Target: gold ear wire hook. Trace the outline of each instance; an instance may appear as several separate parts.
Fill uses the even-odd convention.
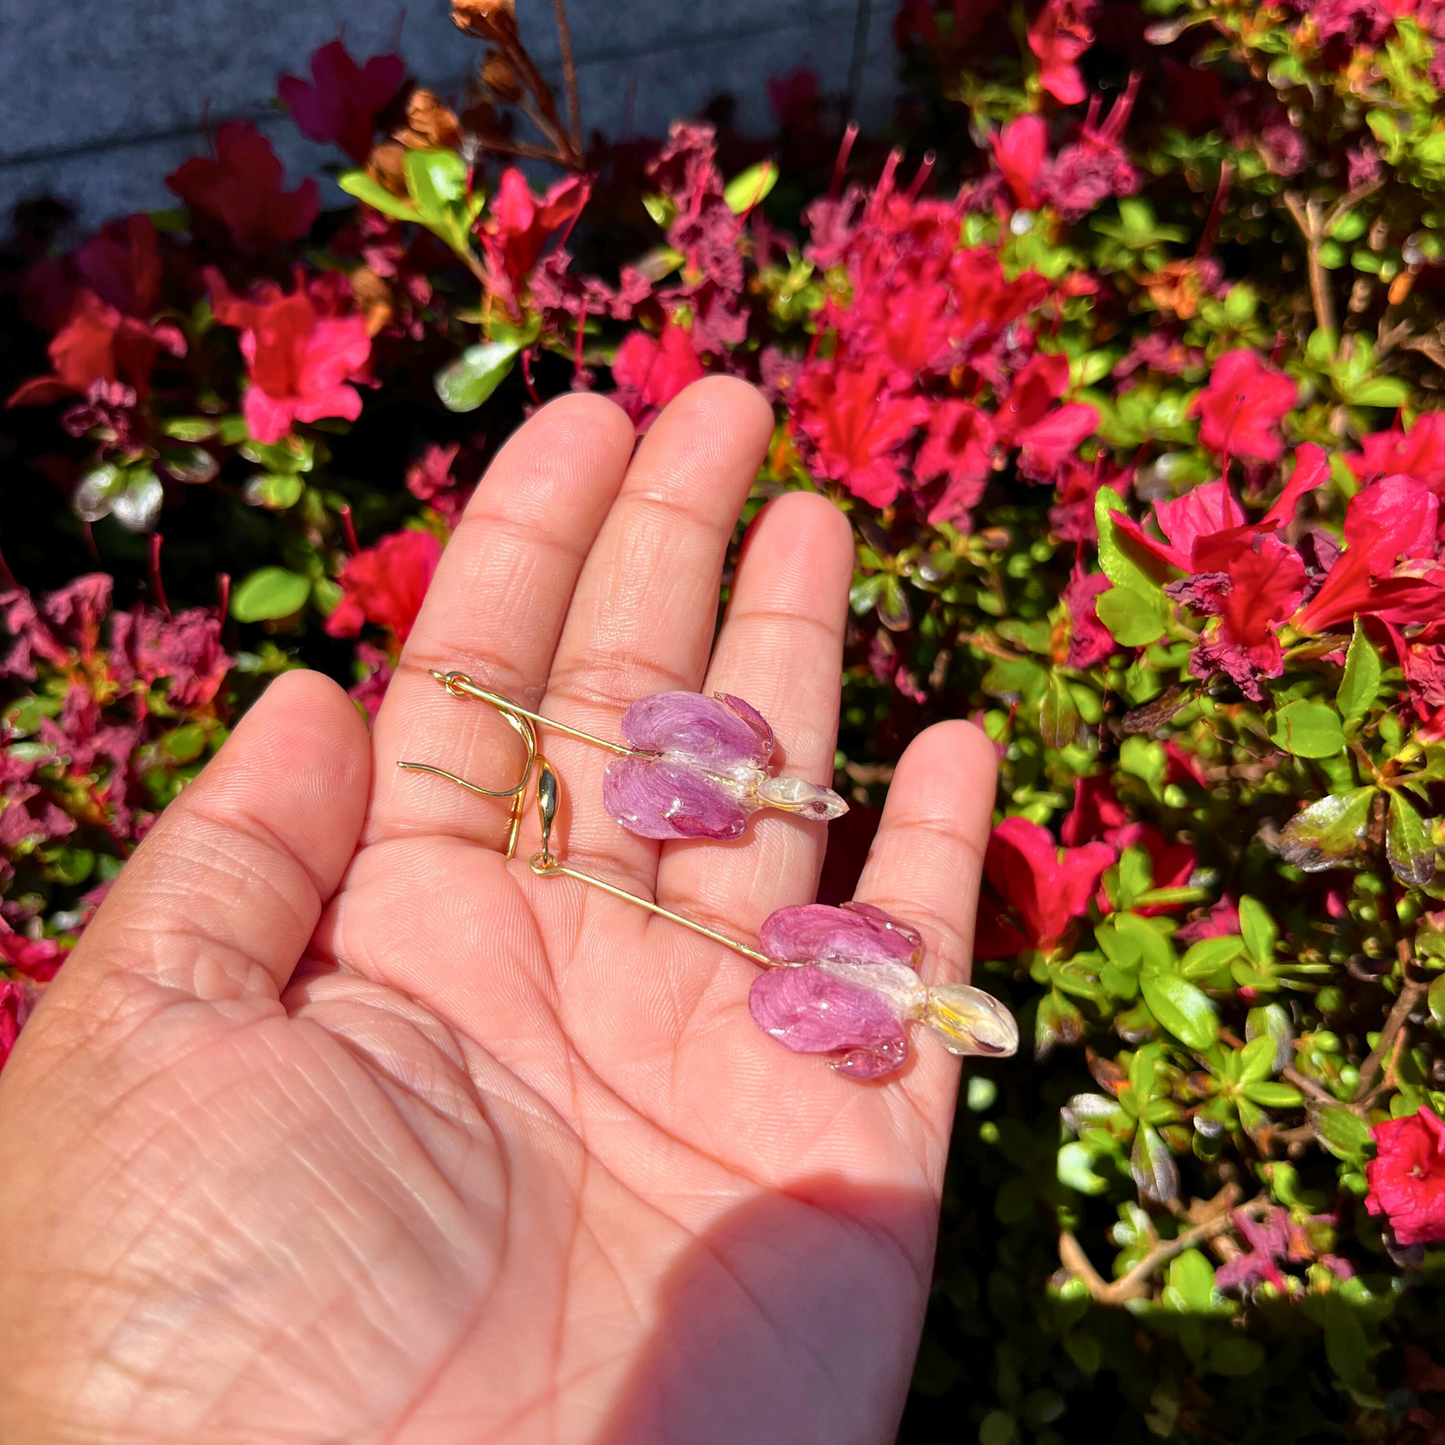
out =
[[[475,684],[470,677],[459,671],[444,673],[432,669],[429,674],[455,697],[469,696],[488,703],[504,713],[512,714],[566,735],[622,756],[633,756],[637,750],[625,745],[602,739],[560,722],[523,708],[504,696]]]
[[[487,789],[438,766],[410,761],[398,761],[399,768],[443,778],[477,795],[495,799],[511,799],[506,854],[509,860],[515,856],[516,845],[525,803],[525,792],[538,760],[536,732],[532,723],[526,716],[517,714],[509,707],[493,702],[509,725],[523,738],[526,749],[524,770],[518,783],[511,788],[503,790]]]

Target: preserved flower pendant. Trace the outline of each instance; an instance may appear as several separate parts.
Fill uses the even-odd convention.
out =
[[[630,706],[620,722],[623,736],[634,751],[610,761],[603,784],[603,802],[608,814],[631,832],[653,839],[706,838],[725,841],[741,836],[753,811],[772,808],[824,823],[847,812],[847,803],[834,791],[797,778],[774,776],[769,766],[775,750],[774,733],[764,718],[747,701],[721,693],[715,697],[685,692],[667,692],[647,697]]]
[[[905,1063],[910,1052],[906,1024],[924,1022],[951,1053],[963,1055],[1011,1056],[1018,1047],[1018,1028],[1010,1013],[992,996],[968,985],[925,985],[915,970],[923,951],[921,934],[873,905],[849,903],[841,906],[801,905],[778,909],[765,920],[760,931],[761,951],[774,966],[757,977],[750,989],[749,1009],[756,1024],[795,1052],[828,1054],[835,1070],[855,1079],[870,1080],[893,1072]]]

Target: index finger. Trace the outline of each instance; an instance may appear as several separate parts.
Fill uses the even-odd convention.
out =
[[[500,848],[505,838],[508,805],[467,794],[445,782],[398,771],[400,759],[437,765],[492,789],[509,787],[521,769],[522,749],[501,716],[485,703],[450,696],[428,673],[464,671],[478,683],[533,709],[540,700],[578,576],[623,479],[633,447],[634,429],[623,410],[601,396],[579,394],[562,397],[541,409],[507,442],[481,481],[448,545],[375,722],[373,801],[365,842],[420,833],[445,833]]]

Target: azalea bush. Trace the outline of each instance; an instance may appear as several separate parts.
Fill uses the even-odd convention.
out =
[[[441,98],[412,83],[399,56],[356,57],[332,40],[278,90],[295,124],[338,151],[334,175],[291,185],[265,137],[235,121],[166,180],[177,208],[124,218],[77,239],[54,204],[22,206],[5,257],[6,528],[0,1058],[144,832],[275,673],[302,665],[328,670],[374,714],[443,547],[492,451],[533,406],[572,387],[614,396],[642,431],[687,383],[711,371],[747,377],[775,403],[777,430],[747,513],[787,488],[825,491],[852,519],[858,548],[836,785],[854,807],[832,830],[824,896],[848,897],[898,753],[930,721],[972,717],[997,744],[1001,780],[976,944],[978,981],[1010,1002],[1032,1047],[965,1080],[931,1310],[903,1434],[906,1441],[1217,1440],[1445,1440],[1445,884],[1438,867],[1445,826],[1445,308],[1445,5],[1435,0],[1288,0],[1264,9],[1206,1],[902,0],[893,25],[904,85],[893,134],[867,138],[806,70],[768,78],[779,135],[761,142],[697,121],[647,143],[585,136],[571,71],[559,100],[531,60],[509,0],[453,0],[477,73],[467,94]]]

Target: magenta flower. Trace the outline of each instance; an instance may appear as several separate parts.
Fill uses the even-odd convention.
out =
[[[926,986],[915,972],[923,942],[919,932],[874,906],[852,903],[841,906],[801,905],[776,910],[761,926],[761,948],[778,966],[759,975],[750,989],[749,1010],[757,1025],[794,1052],[832,1054],[831,1067],[849,1077],[867,1081],[891,1073],[905,1064],[909,1051],[906,1023],[924,1020],[954,1054],[1011,1055],[1017,1048],[1019,1031],[1011,1015],[991,996],[967,985]]]
[[[742,835],[752,812],[769,806],[817,821],[828,821],[848,811],[839,794],[801,779],[774,777],[768,767],[776,746],[770,726],[750,704],[733,696],[670,692],[643,698],[629,707],[621,722],[623,735],[635,753],[614,759],[607,768],[603,789],[604,807],[617,822],[640,836],[659,839],[692,838],[733,839]]]

